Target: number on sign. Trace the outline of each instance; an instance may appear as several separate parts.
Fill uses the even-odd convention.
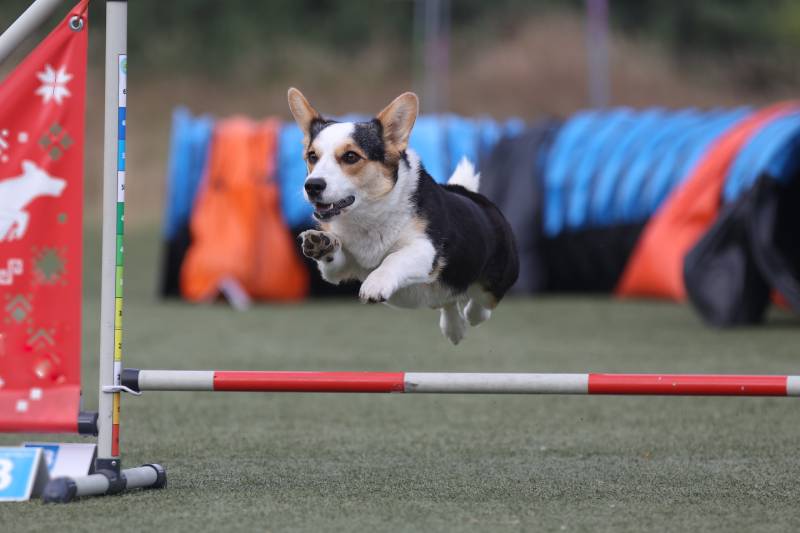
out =
[[[4,490],[10,485],[12,481],[11,472],[13,468],[13,464],[10,460],[6,459],[0,459],[0,491]]]

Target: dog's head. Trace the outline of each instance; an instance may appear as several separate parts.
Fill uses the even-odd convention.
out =
[[[291,88],[288,93],[289,106],[294,117],[304,134],[304,156],[307,163],[308,173],[304,186],[306,199],[314,205],[314,216],[320,220],[327,220],[355,209],[360,205],[377,201],[391,192],[398,180],[398,167],[408,145],[408,140],[418,112],[418,97],[413,93],[408,92],[399,96],[372,120],[368,122],[338,122],[323,118],[309,103],[299,90]]]
[[[28,182],[27,186],[32,189],[37,191],[37,193],[46,196],[52,196],[56,197],[60,196],[66,186],[67,182],[63,179],[51,176],[46,172],[34,163],[28,160],[22,161],[23,176]]]

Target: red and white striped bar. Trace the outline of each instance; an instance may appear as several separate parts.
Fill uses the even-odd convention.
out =
[[[703,396],[800,396],[800,376],[758,375],[662,374],[608,374],[594,373],[580,374],[534,373],[336,372],[238,371],[182,371],[125,369],[122,375],[122,385],[136,391],[230,391],[253,392],[374,393],[464,393],[487,394],[571,394]]]

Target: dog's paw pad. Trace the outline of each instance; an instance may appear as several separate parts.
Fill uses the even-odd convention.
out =
[[[321,231],[315,230],[307,230],[300,235],[299,239],[302,244],[302,250],[304,255],[315,260],[324,260],[328,262],[333,261],[332,254],[339,248],[340,244],[338,240],[331,235]]]

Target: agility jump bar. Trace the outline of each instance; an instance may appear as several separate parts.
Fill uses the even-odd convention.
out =
[[[430,393],[523,394],[717,396],[800,396],[800,376],[770,375],[658,374],[558,373],[484,373],[404,372],[308,372],[286,371],[193,371],[124,369],[122,373],[122,385],[134,391],[197,391],[335,393]]]

